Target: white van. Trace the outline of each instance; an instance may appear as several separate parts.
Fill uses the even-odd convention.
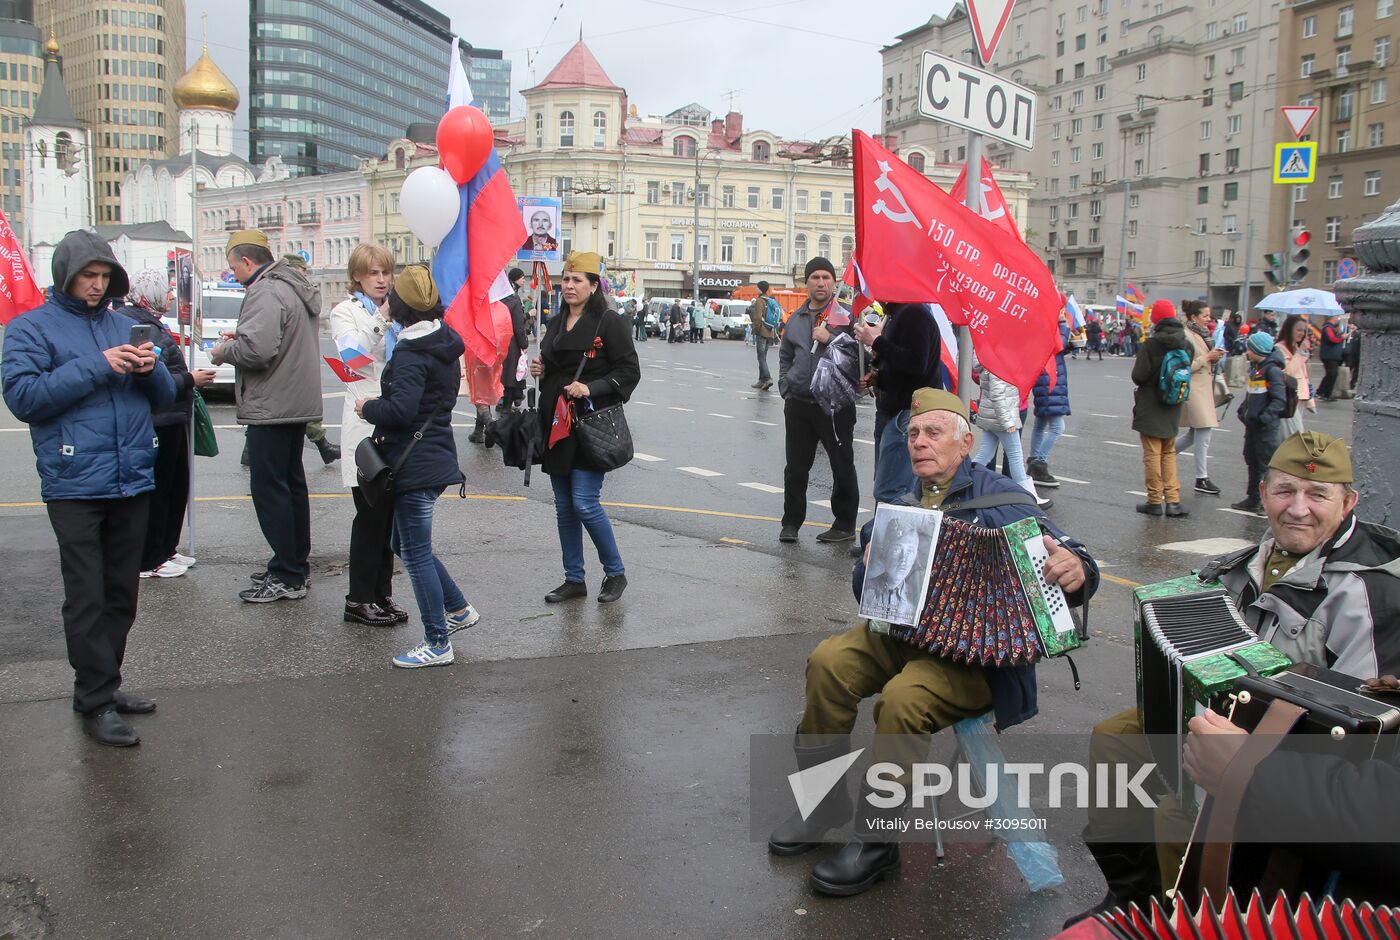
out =
[[[709,322],[712,335],[716,337],[723,335],[731,339],[743,339],[750,322],[750,301],[736,300],[719,300],[717,312],[712,313]]]

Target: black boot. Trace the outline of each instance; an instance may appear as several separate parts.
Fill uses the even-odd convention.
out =
[[[809,876],[809,883],[818,893],[835,896],[849,896],[864,893],[882,879],[896,875],[901,866],[900,843],[891,838],[898,835],[905,818],[906,804],[888,808],[877,808],[867,800],[870,790],[864,784],[857,805],[855,824],[855,838],[832,857],[816,865]]]
[[[791,856],[806,852],[821,845],[823,837],[831,830],[842,826],[849,820],[852,809],[849,791],[844,783],[832,788],[805,821],[797,811],[773,830],[768,843],[769,853],[780,856]],[[849,738],[845,736],[823,736],[829,743],[803,747],[798,743],[804,736],[797,734],[794,738],[794,750],[799,770],[805,770],[846,755],[850,750]]]
[[[328,465],[342,458],[340,447],[329,442],[327,438],[323,436],[314,442],[324,464]]]
[[[489,407],[483,406],[476,406],[476,419],[474,429],[469,438],[469,442],[482,445],[485,441],[486,426],[491,422],[490,411]]]
[[[248,444],[245,434],[245,442],[240,461],[242,467],[246,469],[250,467],[250,461]]]
[[[1154,897],[1160,894],[1161,886],[1155,848],[1151,843],[1107,843],[1085,842],[1107,881],[1108,889],[1104,899],[1094,906],[1068,919],[1063,926],[1066,930],[1078,922],[1106,911],[1136,903],[1141,908],[1146,910]]]

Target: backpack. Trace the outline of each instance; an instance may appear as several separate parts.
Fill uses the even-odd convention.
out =
[[[1165,355],[1160,366],[1157,384],[1157,396],[1160,403],[1169,406],[1180,405],[1188,399],[1190,390],[1192,354],[1188,350],[1180,349],[1171,349]]]
[[[773,297],[765,297],[766,304],[763,316],[763,320],[764,326],[776,333],[780,330],[782,323],[782,309]]]
[[[1296,413],[1299,401],[1297,380],[1294,376],[1284,373],[1284,381],[1286,397],[1285,407],[1280,417],[1286,419],[1294,417]]]

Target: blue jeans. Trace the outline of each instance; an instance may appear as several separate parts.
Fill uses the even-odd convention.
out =
[[[767,360],[768,353],[770,346],[776,344],[775,340],[755,334],[754,340],[759,367],[758,382],[771,382],[771,376]]]
[[[877,412],[874,496],[878,502],[892,502],[912,492],[917,479],[913,471],[907,443],[908,428],[910,417],[909,410],[904,410],[892,417],[885,417]]]
[[[445,613],[448,609],[458,611],[468,606],[465,597],[432,549],[432,525],[435,502],[444,488],[439,487],[410,490],[396,494],[394,509],[394,528],[391,547],[403,562],[408,572],[423,623],[425,641],[432,646],[440,647],[449,642]]]
[[[1012,481],[1018,483],[1028,479],[1024,465],[1020,434],[1019,430],[1005,431],[990,431],[983,429],[980,444],[976,454],[972,457],[972,462],[994,470],[994,463],[999,445],[1004,449]]]
[[[1064,430],[1065,424],[1064,415],[1049,417],[1036,416],[1032,433],[1031,456],[1031,461],[1047,462],[1051,451]]]
[[[576,468],[564,475],[552,475],[550,479],[554,495],[557,523],[566,581],[582,583],[585,579],[583,547],[583,532],[586,528],[597,551],[606,576],[618,576],[626,574],[610,521],[600,502],[600,494],[605,474],[600,471]]]

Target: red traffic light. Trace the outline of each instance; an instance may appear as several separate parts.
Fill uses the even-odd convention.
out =
[[[1307,230],[1302,230],[1293,239],[1294,244],[1300,247],[1306,246],[1311,241],[1311,235]]]

